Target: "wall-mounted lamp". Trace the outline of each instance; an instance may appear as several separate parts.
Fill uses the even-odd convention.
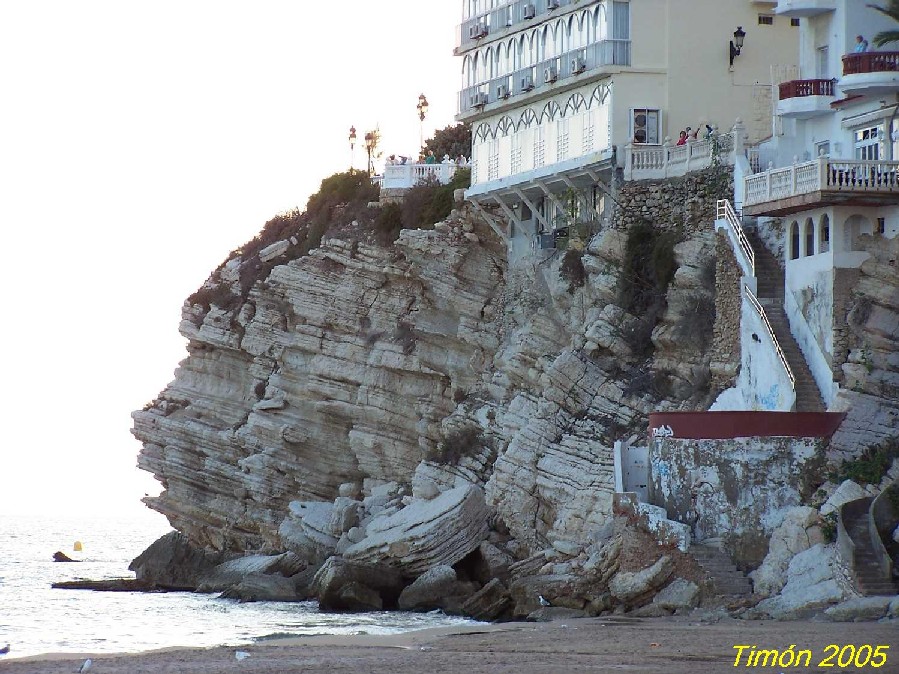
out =
[[[730,43],[730,66],[733,67],[734,58],[740,54],[743,46],[746,33],[745,32],[740,25],[733,34],[733,39]]]

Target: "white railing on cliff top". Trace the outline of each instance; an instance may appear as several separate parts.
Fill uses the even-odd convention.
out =
[[[756,297],[747,285],[744,282],[742,285],[744,293],[761,318],[772,341],[779,359],[784,368],[791,383],[792,390],[795,390],[795,377],[768,318],[764,309]]]
[[[737,244],[734,248],[746,276],[755,276],[755,258],[754,251],[731,204],[728,200],[718,200],[716,221],[725,221],[732,236],[733,242]]]
[[[434,181],[447,184],[460,166],[454,162],[429,164],[423,163],[412,163],[389,165],[385,166],[383,177],[381,183],[382,189],[407,189],[423,182]]]
[[[676,145],[667,137],[662,145],[629,144],[625,145],[625,162],[624,175],[626,180],[659,179],[682,176],[689,172],[707,168],[717,161],[722,164],[733,165],[736,154],[745,152],[745,128],[739,118],[730,132],[721,134],[714,134],[701,140],[689,140],[683,145]]]
[[[871,161],[832,159],[823,156],[809,162],[795,163],[787,167],[772,169],[744,177],[744,206],[770,202],[820,191],[879,193],[899,193],[899,161]]]

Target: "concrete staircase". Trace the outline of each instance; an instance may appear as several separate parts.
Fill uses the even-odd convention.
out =
[[[755,267],[757,282],[757,295],[759,302],[763,307],[795,378],[796,403],[795,412],[815,412],[826,411],[819,389],[803,355],[789,327],[789,321],[784,310],[784,275],[775,257],[755,234],[747,231],[747,236],[755,254]]]
[[[853,561],[856,586],[860,593],[866,596],[879,596],[899,594],[899,584],[889,578],[884,578],[872,546],[868,522],[868,513],[873,498],[864,498],[844,505],[841,514],[844,526],[855,547]]]
[[[689,552],[710,578],[718,594],[729,596],[747,596],[753,593],[750,580],[741,572],[734,565],[728,555],[718,548],[711,544],[706,543],[690,545]]]

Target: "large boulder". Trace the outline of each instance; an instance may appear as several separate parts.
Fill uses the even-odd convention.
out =
[[[870,597],[858,597],[847,600],[825,610],[824,615],[827,619],[837,622],[875,621],[887,616],[891,603],[897,598],[892,596],[874,596]]]
[[[459,613],[463,600],[475,592],[478,586],[469,583],[463,583],[458,580],[456,572],[451,566],[439,565],[428,571],[403,590],[398,601],[398,608],[402,610],[430,610],[439,608],[452,613]]]
[[[284,578],[289,578],[307,569],[307,562],[295,554],[289,552],[279,555],[251,555],[227,561],[215,567],[202,578],[197,588],[199,592],[220,592],[228,589],[240,583],[248,577],[263,576],[269,575]]]
[[[221,594],[222,598],[236,599],[242,602],[267,601],[276,601],[283,602],[298,601],[305,598],[297,593],[297,589],[293,580],[284,576],[272,575],[253,574],[245,577],[235,584],[227,589]]]
[[[461,607],[462,614],[480,621],[491,621],[499,619],[509,608],[512,602],[507,589],[499,579],[493,579],[477,592],[466,600]]]
[[[481,584],[487,584],[493,579],[499,579],[505,582],[509,579],[510,573],[509,569],[514,562],[513,557],[487,541],[482,541],[477,550],[477,557],[474,570],[474,576]]]
[[[357,586],[368,588],[380,598],[381,608],[394,608],[405,584],[401,571],[384,565],[361,564],[338,557],[330,557],[316,573],[311,586],[312,593],[318,597],[321,610],[349,611],[364,610],[381,610],[371,608],[375,603],[371,593],[360,590]],[[351,584],[355,584],[351,590],[345,590]],[[367,608],[359,608],[362,603]]]
[[[844,504],[870,495],[863,487],[852,481],[847,479],[840,485],[821,507],[820,511],[823,516],[836,511]]]
[[[700,597],[700,589],[695,583],[678,577],[654,596],[652,604],[666,611],[674,611],[679,609],[694,608],[698,605]]]
[[[195,590],[202,578],[211,572],[213,568],[225,560],[224,553],[200,548],[194,545],[183,535],[174,531],[159,538],[130,563],[129,570],[134,571],[137,579],[163,589],[176,590]]]
[[[666,555],[657,560],[652,566],[637,572],[618,572],[611,579],[609,583],[609,589],[614,599],[627,606],[639,606],[646,602],[656,590],[666,582],[674,570],[674,561]]]
[[[807,506],[798,506],[787,512],[781,525],[772,533],[767,554],[761,566],[749,575],[753,581],[755,593],[764,596],[770,596],[781,591],[787,581],[786,573],[790,562],[797,554],[813,546],[824,542],[824,536],[820,524],[820,520],[817,510]]]
[[[512,583],[509,589],[511,598],[514,602],[513,616],[517,618],[525,618],[530,614],[542,607],[541,597],[551,605],[579,610],[583,610],[591,599],[579,578],[570,574],[546,574],[517,579]]]
[[[401,569],[410,576],[423,574],[434,566],[455,564],[477,547],[487,537],[489,512],[482,491],[474,485],[464,485],[444,492],[432,500],[415,500],[397,512],[388,511],[373,518],[367,525],[365,538],[347,548],[343,555],[346,559],[365,564],[383,563]]]
[[[289,504],[289,511],[279,528],[279,534],[286,548],[314,566],[319,566],[335,552],[340,535],[334,531],[335,525],[343,520],[341,513],[336,512],[335,503],[308,501],[294,501]]]
[[[534,611],[527,616],[527,621],[534,622],[549,622],[559,620],[568,620],[589,617],[585,611],[581,610],[562,607],[550,607],[542,607]]]
[[[846,596],[847,592],[839,579],[839,564],[835,547],[818,544],[796,555],[791,561],[788,567],[786,584],[780,594],[761,601],[751,612],[751,615],[769,617],[782,620],[787,620],[803,618],[829,606],[841,602]]]

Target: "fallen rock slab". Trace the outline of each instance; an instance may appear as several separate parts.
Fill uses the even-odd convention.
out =
[[[349,611],[368,610],[382,610],[370,608],[375,604],[372,593],[363,591],[356,586],[366,587],[379,597],[382,608],[392,608],[396,606],[397,600],[405,585],[401,571],[384,565],[362,564],[338,557],[330,557],[317,572],[312,582],[311,589],[313,594],[318,597],[321,610]],[[354,584],[351,590],[345,589]]]
[[[556,620],[565,620],[583,618],[589,617],[586,611],[561,607],[542,607],[530,613],[527,617],[527,621],[534,622],[550,622]]]
[[[384,563],[400,569],[409,576],[421,575],[434,566],[455,564],[477,547],[487,537],[489,512],[482,491],[474,485],[464,485],[444,492],[432,500],[417,500],[395,513],[377,516],[366,526],[366,538],[347,548],[343,554],[346,559],[362,563]]]
[[[874,621],[881,619],[887,615],[891,605],[897,598],[889,596],[873,596],[871,597],[862,597],[850,599],[825,610],[824,614],[827,619],[836,622]]]
[[[653,604],[669,611],[673,611],[684,608],[694,608],[698,605],[700,596],[700,589],[695,583],[681,578],[678,578],[662,589],[653,599]]]
[[[613,597],[624,605],[631,605],[642,603],[641,600],[649,595],[666,582],[673,572],[674,568],[674,561],[666,555],[662,557],[652,566],[637,572],[618,572],[610,580],[609,589]]]
[[[130,563],[129,570],[134,571],[137,579],[164,589],[181,590],[195,590],[204,576],[224,561],[224,553],[200,548],[191,543],[187,537],[176,531],[172,531],[158,539]]]
[[[512,602],[507,589],[499,579],[494,579],[464,602],[461,608],[462,614],[476,620],[488,622],[499,619],[511,606]]]
[[[271,601],[288,602],[299,601],[302,597],[298,596],[294,581],[286,577],[275,575],[251,575],[244,578],[237,584],[221,593],[222,598],[238,600],[242,602]]]

